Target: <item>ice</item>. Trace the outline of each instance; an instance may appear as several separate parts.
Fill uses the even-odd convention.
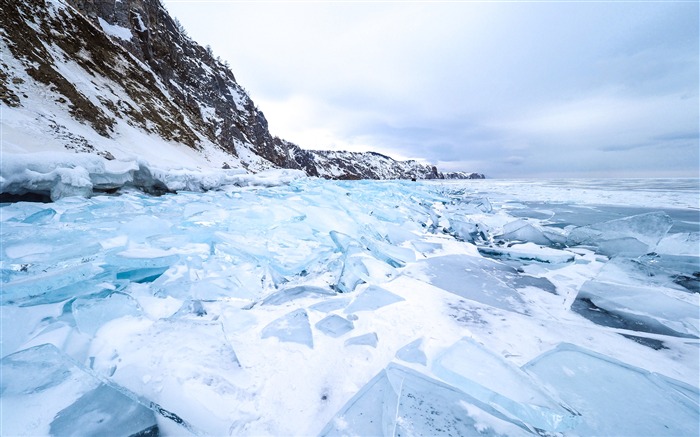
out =
[[[344,293],[353,292],[358,285],[365,283],[369,280],[369,272],[364,260],[370,258],[357,246],[351,246],[344,255],[343,266],[339,279],[335,285],[337,291]]]
[[[347,314],[352,314],[361,311],[374,311],[382,307],[403,301],[404,299],[378,286],[370,286],[358,294],[350,304],[346,307],[344,312]]]
[[[313,349],[313,339],[307,313],[304,309],[297,309],[275,320],[263,328],[261,338],[275,337],[284,342],[292,342],[302,344],[307,346]]]
[[[120,399],[96,390],[103,383],[154,413],[162,435],[317,435],[328,422],[327,433],[371,435],[524,434],[558,435],[625,434],[621,432],[596,432],[597,419],[579,408],[573,388],[564,396],[549,380],[518,368],[563,341],[587,347],[643,369],[671,376],[693,387],[669,383],[658,390],[696,398],[700,302],[696,210],[675,211],[666,203],[652,203],[677,221],[653,248],[643,233],[595,237],[577,247],[565,247],[561,238],[576,228],[651,211],[642,207],[578,205],[578,197],[558,204],[529,204],[502,187],[515,187],[503,181],[458,182],[334,181],[303,177],[269,187],[253,184],[253,176],[238,174],[239,182],[214,190],[153,196],[126,186],[114,195],[96,195],[96,177],[91,173],[92,198],[67,197],[49,204],[22,202],[0,204],[0,309],[2,354],[28,353],[48,342],[68,370],[54,385],[31,394],[1,396],[3,435],[49,435],[54,427],[93,420],[81,405],[100,397],[118,405]],[[3,376],[0,385],[44,384],[54,374],[37,363]],[[151,179],[196,188],[215,180],[171,171],[172,179],[152,166]],[[639,247],[635,253],[606,249],[629,242]],[[605,381],[611,392],[625,388],[626,379]],[[54,360],[48,353],[36,355],[50,369]],[[687,202],[688,195],[675,192],[665,198]],[[645,419],[656,410],[639,410],[636,415]],[[521,240],[533,237],[549,239],[545,244]],[[529,186],[542,188],[547,182],[533,180]],[[80,425],[86,434],[98,423]],[[503,241],[504,228],[514,233]]]
[[[38,224],[49,221],[56,215],[56,211],[51,208],[46,208],[27,217],[22,221],[23,223],[34,224]]]
[[[59,302],[74,296],[101,291],[100,283],[88,280],[101,273],[101,269],[91,264],[86,263],[73,266],[67,266],[63,269],[51,271],[41,274],[19,278],[3,284],[3,291],[0,297],[0,305],[16,304],[23,305],[37,305],[41,304]]]
[[[371,347],[376,348],[378,341],[378,337],[376,333],[372,332],[347,339],[344,343],[345,346],[358,345],[366,345]]]
[[[51,345],[41,345],[4,357],[0,363],[3,377],[0,389],[0,416],[3,426],[3,433],[9,435],[51,435],[62,436],[85,435],[158,435],[158,428],[153,411],[135,401],[125,393],[103,383],[91,375]]]
[[[440,378],[485,403],[496,407],[510,418],[526,427],[530,427],[550,433],[564,432],[573,428],[577,422],[576,414],[541,389],[539,384],[516,366],[480,345],[472,339],[464,338],[440,354],[431,366],[432,371]]]
[[[493,246],[485,247],[479,247],[478,249],[481,254],[498,258],[545,263],[556,264],[566,263],[574,261],[575,255],[570,252],[540,246],[534,243],[525,243],[523,244],[513,244],[506,247]]]
[[[277,291],[264,299],[263,298],[262,305],[279,305],[300,298],[311,296],[319,297],[332,296],[337,294],[330,289],[312,286],[297,286]]]
[[[599,325],[636,331],[691,338],[699,338],[700,315],[697,304],[690,303],[668,294],[658,287],[645,287],[625,285],[593,280],[585,283],[581,288],[571,309]]]
[[[347,436],[351,435],[364,436],[375,436],[386,435],[384,421],[389,419],[384,418],[385,412],[383,407],[385,398],[392,394],[392,388],[383,370],[359,390],[324,428],[319,435],[324,436]]]
[[[415,261],[415,254],[413,250],[392,245],[384,242],[366,238],[367,237],[361,237],[361,241],[371,252],[376,258],[387,263],[388,264],[393,267],[403,267],[406,263]]]
[[[346,307],[349,302],[349,298],[338,298],[334,299],[331,299],[311,305],[309,308],[317,311],[326,313],[338,310]]]
[[[507,224],[503,228],[503,233],[495,237],[507,241],[515,241],[528,242],[544,246],[552,245],[553,241],[548,238],[542,229],[524,220],[518,220]]]
[[[664,254],[680,256],[700,257],[700,232],[694,232],[692,233],[679,233],[668,235],[661,240],[656,248],[656,252],[660,254]]]
[[[516,312],[523,311],[524,303],[516,290],[508,286],[504,278],[517,276],[517,272],[512,268],[488,259],[481,259],[473,256],[455,255],[446,255],[418,261],[414,265],[419,266],[421,273],[427,275],[430,283],[449,292],[465,298],[498,308]]]
[[[372,379],[351,399],[345,405],[319,434],[323,436],[350,435],[424,435],[441,436],[474,435],[494,436],[499,435],[527,435],[527,432],[504,420],[497,411],[460,391],[408,368],[392,363]]]
[[[698,436],[700,418],[698,400],[700,396],[696,388],[573,345],[562,344],[553,350],[538,357],[523,367],[525,371],[536,376],[582,415],[580,423],[573,431],[580,435],[614,435],[657,436],[663,435],[684,436]]]
[[[58,412],[50,425],[50,435],[61,436],[99,436],[120,434],[128,436],[155,437],[159,435],[159,431],[153,411],[135,402],[121,393],[107,386],[102,384],[82,396],[71,405]]]
[[[129,316],[137,317],[141,315],[142,311],[139,305],[132,297],[127,294],[121,293],[113,293],[108,296],[103,298],[92,298],[88,299],[80,298],[75,300],[72,305],[72,313],[77,325],[78,329],[85,334],[94,335],[101,326],[109,321],[120,317]]]
[[[136,186],[150,193],[156,193],[184,191],[204,191],[219,188],[226,185],[270,187],[288,183],[306,176],[304,172],[297,170],[278,169],[263,171],[255,175],[246,174],[240,169],[212,169],[206,170],[183,167],[177,164],[173,165],[161,166],[139,159],[125,160],[107,160],[97,155],[85,153],[55,152],[44,152],[40,153],[3,153],[3,160],[0,166],[0,192],[18,195],[23,195],[28,193],[49,194],[53,201],[72,196],[90,197],[96,190],[110,190],[126,186]]]
[[[333,314],[328,316],[316,323],[315,327],[325,334],[334,337],[340,337],[355,328],[353,322],[335,314]]]
[[[427,363],[427,358],[422,348],[423,339],[419,338],[411,342],[404,346],[396,352],[396,358],[406,362],[420,364],[425,366]]]
[[[570,232],[567,243],[571,245],[585,245],[598,247],[601,252],[606,255],[616,255],[623,254],[629,256],[643,255],[654,250],[659,242],[664,238],[673,225],[673,221],[665,212],[651,212],[642,214],[576,228]]]

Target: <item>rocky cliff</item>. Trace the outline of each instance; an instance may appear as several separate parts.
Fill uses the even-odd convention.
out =
[[[0,33],[3,57],[0,67],[0,101],[9,108],[24,108],[23,116],[32,118],[41,126],[34,128],[60,148],[97,153],[108,158],[118,156],[119,145],[136,130],[171,143],[183,145],[202,154],[211,165],[243,167],[251,171],[277,167],[303,170],[309,175],[340,179],[435,178],[446,177],[434,168],[414,161],[399,161],[374,153],[310,151],[270,135],[265,117],[239,84],[226,64],[188,37],[181,25],[172,19],[158,0],[1,0]],[[21,131],[23,124],[17,121],[9,130]],[[63,111],[70,115],[70,121],[56,115]],[[81,125],[74,129],[72,121],[76,121]]]

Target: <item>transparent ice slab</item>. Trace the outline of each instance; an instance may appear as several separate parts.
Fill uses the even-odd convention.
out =
[[[525,312],[524,303],[519,293],[507,285],[517,275],[517,271],[513,268],[489,259],[463,255],[446,255],[420,260],[415,263],[421,273],[427,275],[431,284],[462,297],[505,310],[520,312]]]
[[[280,290],[266,297],[261,303],[264,305],[280,305],[284,303],[289,302],[295,299],[307,297],[316,297],[333,296],[337,293],[327,288],[303,285]]]
[[[486,404],[494,406],[513,421],[527,427],[550,433],[565,432],[573,428],[577,422],[577,415],[570,407],[566,406],[541,389],[538,383],[517,367],[470,338],[463,338],[443,352],[437,357],[431,367],[432,372],[443,380]]]
[[[657,287],[651,287],[628,285],[592,280],[583,284],[571,308],[575,312],[600,325],[643,332],[690,338],[697,338],[700,334],[698,330],[700,323],[700,308],[695,304],[676,298],[665,293]]]
[[[700,397],[697,389],[682,383],[570,344],[562,344],[523,366],[525,371],[537,377],[549,387],[556,391],[558,396],[582,414],[581,421],[572,432],[581,435],[669,436],[697,436],[700,429],[700,418],[698,401]]]
[[[347,339],[344,343],[345,346],[360,345],[366,345],[371,347],[376,348],[378,341],[378,335],[374,332],[369,333]]]
[[[313,349],[313,339],[307,313],[304,309],[297,309],[273,321],[263,328],[261,338],[275,337],[284,342],[292,342],[302,344],[307,346]]]
[[[544,246],[548,246],[554,243],[544,232],[541,228],[525,220],[517,220],[506,224],[503,228],[503,233],[494,237],[507,241],[514,241],[529,242]]]
[[[361,311],[373,311],[385,306],[404,301],[403,298],[380,287],[376,286],[369,286],[364,291],[360,292],[350,304],[346,307],[344,311],[346,314],[350,314]]]
[[[319,434],[323,436],[357,435],[368,436],[393,436],[414,435],[447,436],[465,436],[528,435],[529,433],[509,422],[497,411],[455,388],[433,379],[406,367],[391,363],[388,367],[373,378],[354,396],[344,406]]]
[[[109,321],[120,317],[129,316],[138,317],[142,314],[142,310],[139,305],[130,295],[122,293],[113,293],[105,297],[93,298],[86,299],[82,298],[76,299],[72,304],[72,313],[77,325],[78,329],[82,332],[89,335],[94,335],[100,327]]]
[[[622,254],[629,256],[643,255],[654,250],[659,242],[664,238],[673,225],[673,221],[665,212],[651,212],[581,227],[573,229],[568,236],[567,245],[584,245],[597,247],[601,253],[611,256]]]
[[[339,337],[354,329],[354,325],[353,322],[335,314],[333,314],[324,318],[315,324],[316,329],[332,337]]]
[[[44,435],[67,436],[134,435],[153,436],[158,435],[158,429],[153,411],[111,386],[106,385],[91,375],[52,345],[41,345],[6,356],[0,362],[3,378],[0,387],[0,413],[3,425],[3,433],[10,435]]]
[[[401,348],[396,352],[396,358],[406,362],[419,364],[423,365],[427,365],[427,357],[422,347],[423,339],[419,338],[407,344]]]
[[[477,248],[482,255],[509,260],[515,260],[525,262],[535,262],[549,264],[564,264],[574,261],[575,257],[573,253],[567,251],[554,249],[540,246],[534,243],[526,243],[522,244],[514,244],[506,246],[481,246]]]

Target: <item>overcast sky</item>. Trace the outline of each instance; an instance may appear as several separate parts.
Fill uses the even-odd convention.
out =
[[[699,177],[699,2],[242,2],[163,0],[170,13],[178,18],[194,41],[211,46],[215,54],[228,61],[235,76],[267,118],[271,133],[310,149],[372,150],[398,158],[420,158],[445,170],[478,171],[490,177],[674,177]]]

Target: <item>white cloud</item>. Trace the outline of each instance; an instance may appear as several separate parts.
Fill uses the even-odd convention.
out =
[[[654,140],[692,155],[692,133],[698,131],[698,3],[290,3],[166,3],[198,42],[212,45],[214,52],[229,61],[237,78],[267,116],[272,133],[309,148],[371,149],[397,157],[423,157],[431,161],[501,176],[546,173],[600,172],[604,167],[631,173],[657,162],[657,173],[698,172],[698,162],[657,158],[658,147],[650,147]],[[686,140],[663,140],[685,134]],[[619,155],[614,162],[607,162],[612,152]]]

